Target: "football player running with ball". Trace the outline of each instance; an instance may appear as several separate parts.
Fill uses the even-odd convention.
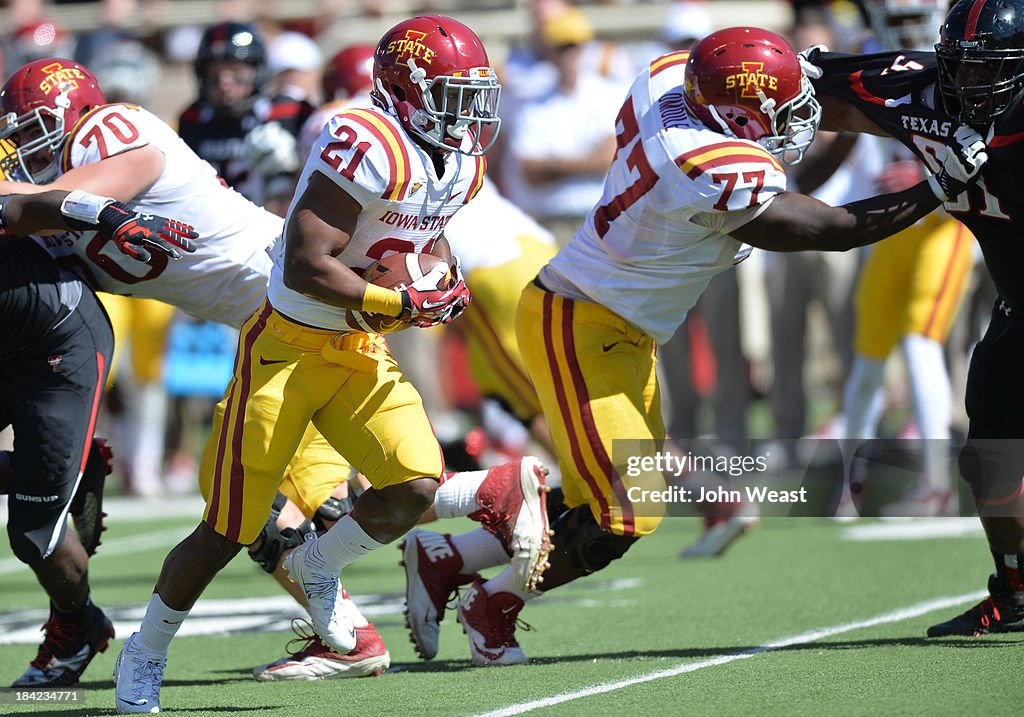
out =
[[[547,550],[547,525],[543,518],[544,468],[532,460],[449,478],[439,491],[443,459],[418,395],[391,356],[382,335],[352,329],[352,312],[383,314],[422,327],[451,322],[467,306],[470,296],[443,234],[445,223],[480,190],[485,168],[483,155],[497,135],[499,84],[479,38],[469,28],[449,18],[430,16],[403,21],[387,32],[375,50],[373,108],[344,110],[328,122],[302,173],[274,261],[266,303],[247,320],[241,332],[234,376],[217,411],[203,469],[212,485],[203,522],[167,556],[140,631],[127,640],[115,668],[116,706],[120,712],[151,712],[160,710],[160,690],[169,642],[208,583],[264,527],[285,468],[311,422],[373,484],[329,531],[293,550],[283,564],[308,599],[313,626],[323,642],[343,655],[356,644],[356,629],[346,609],[339,577],[342,568],[409,531],[438,495],[438,512],[449,516],[474,513],[503,538],[527,575],[540,570]],[[415,283],[401,291],[368,284],[359,274],[387,253],[433,253],[453,266],[451,282]]]
[[[617,117],[618,150],[605,181],[603,197],[571,241],[524,290],[517,315],[517,339],[551,431],[563,478],[564,510],[552,523],[554,548],[540,590],[545,592],[606,567],[661,523],[661,504],[632,503],[631,489],[665,486],[661,474],[627,472],[626,456],[613,456],[613,440],[624,437],[651,459],[665,439],[655,372],[655,344],[671,337],[712,277],[743,260],[752,246],[774,251],[822,250],[841,251],[875,242],[907,227],[974,182],[986,158],[984,141],[970,128],[960,128],[951,147],[939,154],[935,175],[906,190],[835,207],[787,190],[784,164],[798,162],[817,129],[821,111],[797,55],[781,36],[756,28],[731,28],[709,35],[690,51],[663,55],[638,75]],[[515,638],[516,618],[525,601],[541,593],[524,589],[507,571],[484,583],[477,574],[502,555],[482,538],[468,541],[432,533],[417,533],[425,559],[411,565],[406,547],[410,626],[415,643],[436,648],[438,625],[451,592],[464,581],[472,584],[458,603],[458,617],[469,637],[472,659],[476,665],[522,664],[528,660]]]
[[[1024,631],[1024,460],[1024,374],[1020,371],[1024,353],[1024,289],[1021,285],[1024,249],[1016,223],[1024,216],[1019,167],[1024,159],[1024,0],[957,0],[948,11],[933,52],[892,52],[856,57],[808,50],[819,94],[823,95],[827,128],[893,135],[935,171],[964,138],[964,124],[985,137],[989,159],[969,190],[958,195],[951,192],[943,207],[975,234],[999,294],[985,335],[973,351],[967,380],[966,407],[970,422],[967,440],[959,455],[959,472],[970,485],[996,568],[988,581],[989,596],[962,614],[928,629],[928,636],[977,635],[993,632]]]

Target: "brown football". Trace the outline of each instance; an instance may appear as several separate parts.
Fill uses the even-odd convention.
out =
[[[419,253],[397,253],[387,255],[366,269],[362,277],[368,282],[385,288],[402,289],[443,266],[444,274],[438,273],[439,277],[438,286],[447,283],[450,278],[449,268],[444,260],[434,255]],[[408,328],[411,324],[401,319],[384,315],[349,310],[346,323],[354,330],[383,333],[389,333]]]

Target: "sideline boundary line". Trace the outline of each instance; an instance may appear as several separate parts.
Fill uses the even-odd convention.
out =
[[[511,705],[487,712],[477,713],[474,717],[509,717],[576,700],[622,689],[636,685],[677,676],[710,667],[722,665],[791,646],[813,642],[829,637],[869,627],[902,621],[942,609],[981,599],[988,593],[981,591],[955,596],[932,599],[860,621],[841,624],[810,631],[763,644],[757,647],[742,651],[620,680],[601,684],[549,697]]]

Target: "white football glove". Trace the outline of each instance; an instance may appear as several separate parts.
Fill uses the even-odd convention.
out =
[[[929,185],[936,197],[943,201],[956,197],[979,179],[981,169],[988,160],[987,148],[980,134],[966,125],[961,125],[954,134],[952,143],[947,145],[942,167],[938,173],[928,178]]]
[[[814,64],[818,54],[829,51],[827,46],[823,44],[817,44],[809,47],[798,53],[798,59],[801,67],[805,75],[810,79],[820,79],[823,75],[823,70],[818,65]]]
[[[269,122],[255,128],[247,134],[244,141],[247,156],[255,172],[264,177],[279,174],[291,174],[299,169],[298,151],[296,138],[278,122]]]

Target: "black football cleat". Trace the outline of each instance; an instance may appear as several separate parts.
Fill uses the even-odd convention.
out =
[[[102,519],[107,516],[102,510],[102,502],[105,479],[112,471],[112,450],[103,438],[94,437],[84,471],[77,490],[72,499],[69,512],[80,541],[88,556],[93,556],[101,543],[100,538],[102,532],[106,529]]]
[[[77,683],[80,676],[97,653],[105,651],[114,634],[113,624],[97,606],[90,604],[79,619],[71,620],[62,617],[52,606],[49,619],[43,626],[45,637],[28,669],[11,685],[15,688],[35,688],[65,686]]]
[[[927,632],[927,637],[962,636],[978,636],[991,633],[1024,632],[1024,593],[1013,591],[993,573],[989,580],[989,596],[973,607],[948,621],[930,627]]]

